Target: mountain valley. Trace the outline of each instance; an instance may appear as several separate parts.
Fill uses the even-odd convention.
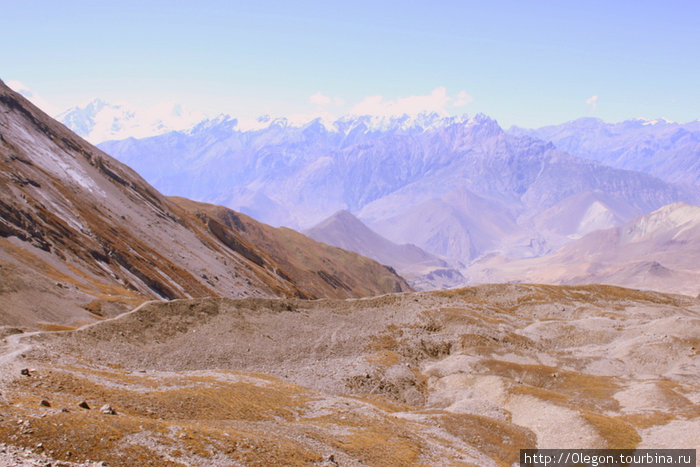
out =
[[[133,160],[167,197],[123,163],[87,143],[0,82],[0,465],[134,466],[287,465],[514,465],[522,448],[693,448],[700,437],[700,300],[698,296],[700,215],[693,187],[571,156],[545,141],[505,132],[489,118],[400,120],[345,119],[332,132],[318,121],[300,129],[275,121],[260,130],[241,132],[226,118],[187,131],[102,144]],[[307,236],[286,227],[273,227],[223,205],[234,201],[281,224],[308,225]],[[453,287],[463,282],[546,282],[559,284],[504,283],[418,292],[411,290]],[[178,185],[199,201],[173,195]]]
[[[190,130],[146,138],[104,142],[99,146],[135,168],[164,192],[232,207],[270,223],[314,232],[313,226],[330,222],[337,211],[345,210],[390,243],[413,245],[446,264],[439,269],[420,273],[422,259],[408,268],[409,251],[390,255],[379,253],[370,238],[348,240],[349,230],[336,229],[333,239],[328,232],[318,239],[369,256],[409,276],[420,290],[478,283],[491,276],[477,273],[474,264],[495,257],[507,262],[550,257],[564,246],[592,232],[619,227],[635,218],[676,202],[700,204],[700,193],[693,182],[666,174],[672,165],[676,173],[697,174],[692,147],[694,127],[658,123],[653,125],[631,122],[611,127],[601,140],[614,153],[616,145],[651,137],[648,128],[659,128],[656,146],[673,150],[670,141],[676,133],[686,136],[674,139],[685,148],[660,171],[621,163],[614,168],[592,159],[573,156],[543,138],[550,136],[555,143],[589,158],[593,152],[578,151],[564,136],[556,140],[554,130],[525,131],[516,128],[505,132],[493,119],[480,115],[469,118],[425,114],[413,118],[344,117],[332,123],[316,120],[299,127],[282,120],[270,120],[255,130],[241,130],[236,120],[226,116],[203,122]],[[665,287],[674,281],[657,281],[649,274],[646,281],[617,281],[641,287],[678,292]],[[547,274],[526,274],[530,269],[518,269],[522,274],[507,280],[530,281],[546,280]],[[593,278],[576,274],[567,279],[581,284]],[[630,136],[615,136],[626,127]],[[539,267],[548,269],[544,258]],[[380,248],[388,252],[388,243]]]

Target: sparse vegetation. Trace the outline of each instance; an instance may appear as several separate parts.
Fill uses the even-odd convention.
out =
[[[626,306],[646,311],[633,317],[627,314],[591,321],[601,329],[582,328],[587,317],[609,312],[607,297],[591,296],[589,288],[509,285],[410,295],[394,295],[351,301],[319,300],[217,299],[183,300],[149,304],[137,312],[78,331],[65,330],[27,338],[35,347],[25,362],[31,376],[13,373],[0,398],[0,442],[32,448],[39,441],[54,458],[68,460],[104,460],[111,465],[183,465],[223,463],[307,465],[327,461],[332,454],[339,463],[355,460],[378,466],[423,463],[479,464],[487,457],[499,465],[511,465],[521,447],[537,446],[542,438],[566,441],[567,432],[554,424],[530,424],[530,406],[537,400],[538,411],[574,417],[570,426],[587,427],[605,447],[635,447],[641,443],[642,430],[663,428],[672,420],[693,420],[700,415],[691,400],[698,388],[692,380],[661,377],[640,383],[608,362],[610,341],[623,350],[627,337],[617,331],[602,339],[606,327],[622,326],[630,319],[667,323],[670,312],[697,313],[649,296],[625,297]],[[647,401],[631,406],[619,394],[639,384],[653,384],[656,389],[648,406],[664,406],[670,411],[642,410]],[[667,339],[685,364],[693,365],[692,339]],[[658,375],[676,362],[659,359]],[[109,404],[118,414],[105,415],[96,408]],[[588,353],[584,360],[575,355],[582,344]],[[16,430],[20,419],[30,421],[27,429]],[[588,369],[596,367],[614,375],[604,376]],[[655,339],[654,335],[639,333],[636,339]],[[77,408],[84,399],[92,409]]]

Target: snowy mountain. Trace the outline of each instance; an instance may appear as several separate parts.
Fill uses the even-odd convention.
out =
[[[204,119],[205,115],[201,113],[185,109],[178,103],[161,103],[151,107],[134,107],[127,104],[112,104],[99,99],[95,99],[84,105],[71,108],[55,116],[55,118],[77,134],[95,144],[105,141],[135,137],[140,138],[158,135],[173,131],[188,129]]]
[[[542,255],[595,228],[609,227],[676,201],[697,202],[697,190],[685,190],[645,173],[616,169],[568,154],[551,144],[530,136],[507,133],[495,121],[483,115],[465,118],[424,115],[398,118],[349,117],[330,123],[317,119],[299,127],[283,119],[268,120],[262,128],[242,131],[236,118],[224,117],[203,122],[192,129],[148,138],[106,142],[99,147],[135,168],[162,192],[232,207],[273,225],[308,228],[344,208],[353,213],[375,231],[395,243],[410,243],[452,262],[468,262],[490,251],[503,251],[518,257]],[[570,219],[574,212],[580,219]]]
[[[670,182],[700,187],[700,120],[683,124],[662,119],[652,120],[639,118],[618,123],[609,123],[593,118],[583,118],[571,122],[529,130],[518,128],[511,128],[508,133],[516,135],[526,135],[550,141],[559,148],[573,155],[602,162],[613,167],[646,172]]]

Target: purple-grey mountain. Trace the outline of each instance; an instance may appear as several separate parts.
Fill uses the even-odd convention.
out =
[[[473,282],[517,282],[524,281],[560,284],[576,284],[603,283],[638,288],[650,288],[695,296],[700,292],[700,207],[678,202],[663,207],[649,214],[640,216],[617,227],[597,230],[569,243],[552,254],[536,258],[514,260],[498,255],[485,257],[471,265],[465,272]]]
[[[412,244],[397,244],[386,239],[370,229],[354,216],[346,210],[341,210],[315,226],[302,232],[306,235],[317,241],[355,252],[375,260],[383,264],[390,265],[415,288],[421,290],[428,290],[448,288],[463,284],[467,281],[458,270],[449,267],[446,262]]]
[[[582,118],[577,120],[558,125],[548,126],[533,130],[510,128],[509,133],[516,135],[527,135],[550,141],[559,148],[573,155],[599,161],[610,166],[649,173],[670,182],[684,184],[700,188],[700,120],[682,124],[661,119],[656,120],[638,119],[615,123],[607,123],[597,118]]]
[[[226,117],[204,122],[187,132],[174,132],[149,138],[106,142],[99,147],[135,168],[163,192],[232,207],[271,224],[307,229],[343,208],[355,214],[379,234],[396,243],[411,243],[433,254],[465,263],[489,251],[500,250],[517,257],[538,256],[596,228],[607,228],[676,201],[698,202],[698,194],[645,173],[618,169],[567,154],[553,144],[527,135],[508,134],[493,120],[481,115],[470,118],[442,118],[432,114],[419,118],[378,119],[370,117],[345,118],[327,126],[318,119],[298,128],[283,120],[273,120],[260,130],[240,131],[236,120]],[[575,205],[576,218],[571,217],[570,205]]]

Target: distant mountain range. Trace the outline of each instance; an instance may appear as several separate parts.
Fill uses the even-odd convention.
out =
[[[483,115],[468,117],[445,117],[434,114],[397,117],[349,116],[333,121],[317,119],[299,126],[283,118],[260,118],[253,126],[224,115],[197,123],[186,129],[167,132],[168,125],[162,125],[163,134],[138,139],[132,138],[102,142],[99,147],[135,169],[164,193],[227,206],[274,225],[304,230],[320,241],[364,254],[395,268],[420,288],[439,288],[477,279],[469,265],[481,258],[502,257],[516,260],[549,255],[573,241],[601,229],[611,229],[674,202],[700,203],[700,121],[680,124],[663,120],[633,120],[612,124],[591,118],[530,130],[513,127],[505,132],[495,121]],[[63,120],[68,126],[81,130],[75,115],[102,113],[106,107],[95,104]]]
[[[595,228],[610,227],[675,201],[698,202],[698,191],[671,183],[642,172],[618,169],[568,154],[551,143],[529,136],[505,132],[495,121],[481,114],[468,119],[424,114],[418,118],[347,117],[329,124],[318,119],[299,127],[282,120],[269,121],[263,129],[241,131],[236,120],[224,117],[204,122],[190,130],[141,139],[104,142],[99,147],[135,169],[165,193],[227,206],[274,225],[284,225],[299,229],[308,228],[345,208],[381,235],[398,244],[411,243],[454,264],[467,263],[494,249],[517,257],[540,256]]]
[[[533,130],[514,128],[509,129],[509,134],[533,136],[551,142],[561,149],[573,155],[598,161],[613,167],[639,171],[651,174],[670,182],[700,187],[700,120],[682,124],[662,119],[653,120],[638,119],[615,123],[609,123],[593,118],[583,118],[558,125],[548,126]]]

